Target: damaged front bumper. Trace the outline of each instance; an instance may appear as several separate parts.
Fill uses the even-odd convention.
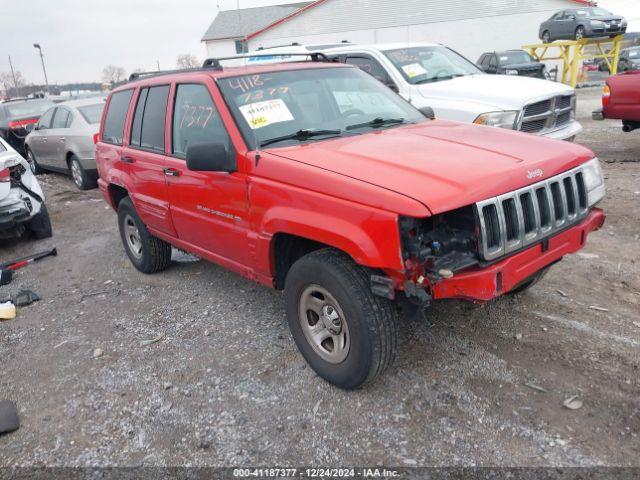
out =
[[[601,209],[594,208],[582,222],[550,238],[527,249],[488,266],[476,266],[454,275],[450,278],[439,280],[431,285],[431,296],[434,300],[449,298],[462,299],[480,303],[488,301],[510,291],[536,273],[558,261],[565,255],[574,253],[584,247],[588,233],[597,230],[604,224],[605,216]]]

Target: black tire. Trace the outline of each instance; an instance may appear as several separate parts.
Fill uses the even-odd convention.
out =
[[[33,174],[39,175],[45,172],[39,165],[37,161],[34,153],[27,147],[25,147],[25,155],[27,162],[29,165]]]
[[[542,39],[543,43],[548,44],[546,43],[551,43],[551,36],[549,31],[547,30],[545,30],[542,35]]]
[[[43,239],[47,238],[52,237],[53,233],[49,214],[45,204],[42,203],[40,212],[36,215],[29,221],[28,228],[33,235],[36,239]]]
[[[576,29],[574,33],[574,39],[577,40],[583,39],[586,38],[586,32],[584,26],[580,25],[576,28]]]
[[[506,294],[509,295],[517,295],[522,293],[528,290],[538,283],[547,273],[550,267],[546,267],[522,282],[513,289]]]
[[[164,270],[170,265],[171,259],[171,245],[166,242],[151,235],[137,213],[129,197],[126,197],[120,201],[118,208],[118,223],[122,242],[125,250],[128,256],[135,268],[144,273],[150,274]],[[129,233],[134,225],[137,230],[137,240],[139,243],[140,251],[134,250],[133,245],[139,245],[132,240],[128,240]]]
[[[97,180],[93,176],[88,174],[77,157],[78,156],[72,155],[71,156],[68,163],[69,172],[74,183],[80,190],[86,190],[98,187],[97,186]]]
[[[285,285],[285,297],[287,317],[291,332],[295,342],[303,356],[314,371],[325,380],[343,389],[355,389],[372,381],[389,367],[395,358],[397,342],[397,311],[391,302],[375,295],[371,292],[369,275],[366,269],[357,265],[350,257],[332,249],[322,249],[304,256],[294,263],[287,275]],[[313,347],[303,330],[303,321],[307,322],[306,330],[315,325],[322,326],[321,319],[316,320],[313,326],[310,318],[311,310],[307,310],[302,320],[299,314],[304,293],[319,287],[327,291],[336,303],[335,307],[344,315],[339,318],[348,335],[348,347],[345,358],[338,363],[328,361],[317,352],[318,346]],[[325,304],[324,308],[331,308]]]

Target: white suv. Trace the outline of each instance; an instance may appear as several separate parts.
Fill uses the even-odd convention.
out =
[[[44,203],[44,196],[41,188],[28,163],[6,142],[0,137],[0,239],[17,237],[26,232],[32,233],[34,237],[40,239],[52,236],[52,228],[48,212]]]
[[[438,44],[418,43],[402,44],[352,45],[322,50],[331,60],[355,65],[377,78],[418,108],[431,107],[438,118],[517,130],[552,138],[572,141],[583,128],[575,119],[576,98],[574,90],[566,85],[539,79],[485,74],[477,66],[449,48]]]

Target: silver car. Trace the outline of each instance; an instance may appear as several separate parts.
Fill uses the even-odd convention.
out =
[[[38,122],[31,130],[26,139],[26,152],[27,160],[33,172],[37,174],[44,170],[49,170],[70,174],[77,187],[82,190],[97,187],[97,169],[95,159],[95,152],[94,135],[98,133],[103,109],[105,104],[105,98],[88,98],[80,100],[73,100],[58,104],[43,113]]]

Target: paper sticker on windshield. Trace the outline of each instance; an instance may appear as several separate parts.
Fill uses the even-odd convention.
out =
[[[258,129],[272,124],[295,120],[290,111],[282,99],[274,99],[241,106],[239,108],[242,114],[252,129]]]
[[[426,75],[427,73],[423,66],[417,63],[413,63],[406,65],[402,66],[403,71],[406,73],[409,78],[413,78],[422,75]]]
[[[508,56],[501,56],[500,59],[500,61],[508,61]]]

